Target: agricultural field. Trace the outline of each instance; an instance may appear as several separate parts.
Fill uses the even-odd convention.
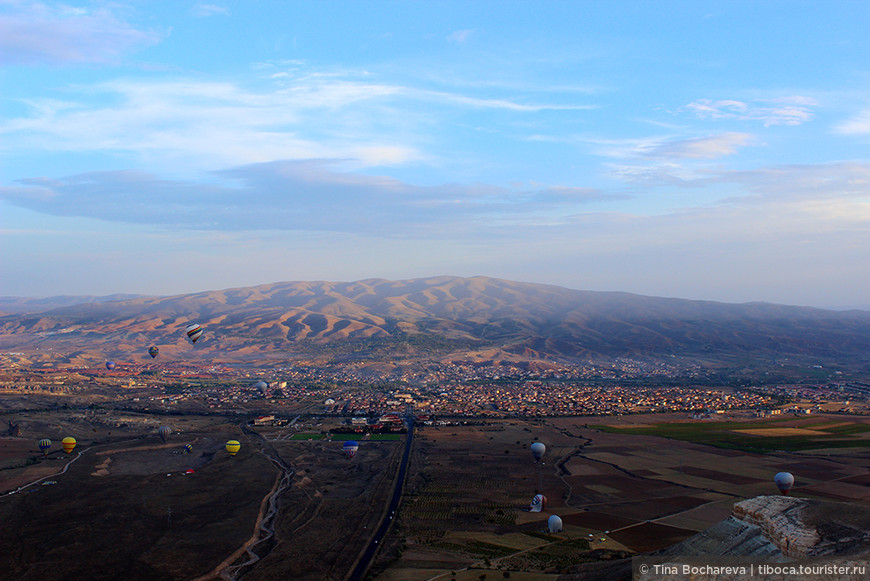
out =
[[[395,561],[380,563],[376,581],[446,579],[502,578],[507,571],[511,578],[551,579],[586,566],[584,562],[600,564],[632,554],[657,550],[681,541],[727,518],[735,501],[778,492],[772,481],[774,473],[787,470],[797,477],[792,495],[870,504],[870,447],[863,442],[870,428],[866,418],[838,416],[749,421],[689,422],[683,415],[632,417],[627,426],[601,425],[601,418],[559,418],[531,421],[494,421],[482,426],[423,428],[417,439],[415,461],[393,541]],[[789,450],[755,445],[746,450],[718,445],[744,440],[789,440]],[[535,440],[548,445],[543,464],[535,464],[528,448]],[[528,512],[529,500],[539,490],[549,499],[542,513]],[[563,532],[546,534],[546,519],[554,514],[563,519]],[[829,449],[816,446],[816,438],[833,445]]]
[[[870,418],[858,417],[851,421],[844,421],[838,416],[817,416],[796,418],[791,416],[774,419],[751,421],[685,421],[626,426],[610,424],[593,426],[599,429],[615,433],[639,435],[651,435],[747,452],[760,453],[780,451],[794,452],[798,451],[841,448],[870,448]]]

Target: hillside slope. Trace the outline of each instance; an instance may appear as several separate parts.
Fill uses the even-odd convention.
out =
[[[622,357],[701,357],[715,361],[799,356],[837,359],[861,363],[870,360],[870,311],[843,312],[755,303],[741,305],[643,296],[626,293],[582,291],[481,277],[463,278],[445,276],[399,281],[372,279],[353,282],[288,282],[167,297],[141,297],[118,301],[90,301],[46,310],[34,302],[32,312],[0,316],[0,346],[27,348],[49,343],[69,351],[93,348],[121,352],[153,343],[177,350],[185,346],[183,328],[194,320],[207,328],[204,337],[196,346],[198,352],[245,358],[272,351],[343,346],[360,357],[399,346],[406,352],[445,355],[473,350],[492,350],[500,358],[582,360]],[[18,301],[16,309],[24,309],[27,302]]]

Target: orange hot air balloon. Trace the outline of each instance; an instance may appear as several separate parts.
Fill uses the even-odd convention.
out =
[[[62,446],[65,453],[69,454],[73,451],[76,446],[76,442],[75,438],[71,437],[65,437],[62,441]]]
[[[230,455],[235,456],[240,449],[241,445],[239,441],[235,440],[229,440],[226,444],[226,450]]]

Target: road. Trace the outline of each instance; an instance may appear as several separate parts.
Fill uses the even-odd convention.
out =
[[[413,416],[409,414],[405,417],[408,429],[408,436],[406,440],[406,445],[395,483],[394,491],[387,512],[378,529],[370,540],[369,544],[355,568],[346,581],[362,581],[376,553],[392,524],[398,509],[404,487],[405,477],[414,435],[414,423]]]

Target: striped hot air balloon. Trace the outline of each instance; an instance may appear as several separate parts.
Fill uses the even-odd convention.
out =
[[[52,443],[50,439],[45,438],[38,441],[38,445],[39,449],[43,452],[44,456],[47,456],[47,452],[51,447]]]
[[[187,336],[192,343],[194,343],[203,335],[203,330],[201,326],[197,323],[191,323],[186,328],[186,332]]]
[[[226,444],[226,450],[231,456],[235,456],[239,452],[241,445],[239,441],[235,440],[229,440]]]
[[[185,443],[184,450],[187,453],[191,453],[193,449],[193,447],[190,443],[186,444]]]
[[[532,512],[541,512],[545,505],[547,501],[546,497],[542,494],[536,494],[533,498],[530,504],[529,511]]]
[[[171,428],[167,426],[162,426],[158,428],[158,434],[163,441],[165,442],[168,438],[171,432]]]
[[[76,446],[76,439],[72,437],[65,437],[62,441],[62,446],[65,453],[69,454],[73,451]]]
[[[151,346],[148,351],[149,354],[152,358],[156,358],[159,353],[159,349],[155,346]]]

